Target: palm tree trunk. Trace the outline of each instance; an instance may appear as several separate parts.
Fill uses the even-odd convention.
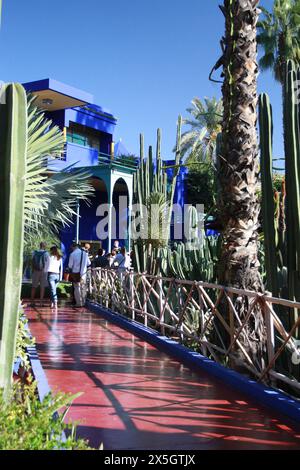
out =
[[[222,90],[223,95],[224,113],[222,129],[222,143],[219,178],[221,193],[220,202],[224,231],[219,270],[219,280],[223,285],[263,292],[263,285],[259,271],[258,248],[258,234],[260,206],[257,197],[257,192],[259,172],[259,162],[256,125],[257,119],[257,74],[258,76],[256,29],[259,13],[258,6],[259,0],[224,0],[223,12],[226,20],[226,31],[224,41],[223,72],[224,80]],[[261,358],[264,348],[265,339],[263,321],[259,309],[248,326],[248,334],[251,338],[251,347],[253,355]],[[240,298],[237,303],[240,318],[244,316],[248,307]],[[249,348],[248,343],[245,339],[245,347]]]

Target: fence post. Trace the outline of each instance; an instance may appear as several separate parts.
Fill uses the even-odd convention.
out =
[[[163,306],[163,282],[161,278],[158,280],[159,294],[159,313],[160,329],[162,334],[165,335],[165,327],[160,324],[165,322],[165,318]]]
[[[268,302],[266,301],[264,297],[261,298],[262,302],[262,307],[265,320],[267,339],[267,347],[268,361],[269,365],[270,363],[273,359],[275,354],[275,341],[274,326],[274,322],[273,317],[271,313],[271,309],[267,307]],[[272,296],[271,292],[266,292],[265,295],[268,296]],[[273,384],[276,382],[271,376],[271,383]],[[270,308],[272,305],[271,303]]]
[[[146,301],[147,297],[147,293],[145,287],[144,278],[145,280],[145,276],[143,273],[142,277],[143,293],[143,305],[144,321],[144,325],[147,326],[148,326],[147,308],[147,303]]]
[[[99,276],[99,300],[101,305],[103,305],[103,300],[102,283],[103,273],[101,267],[99,271],[98,270]]]
[[[198,292],[199,305],[200,309],[199,313],[200,319],[199,317],[200,329],[200,334],[202,338],[202,333],[205,333],[204,328],[205,323],[204,308],[204,303],[202,295],[202,293],[199,288],[198,290],[197,288]],[[207,346],[202,344],[200,344],[202,354],[207,357],[208,356],[207,351]]]
[[[134,271],[130,272],[130,283],[131,307],[132,311],[131,309],[132,316],[131,314],[132,320],[135,320],[135,303],[134,286]]]
[[[183,301],[182,294],[182,289],[181,284],[179,284],[177,292],[178,292],[178,319],[180,319],[181,318]],[[183,323],[184,319],[182,319],[181,324],[179,327],[179,334],[180,340],[182,343],[183,339]]]

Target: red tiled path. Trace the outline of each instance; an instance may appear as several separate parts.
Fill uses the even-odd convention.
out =
[[[257,405],[244,396],[204,373],[195,373],[142,340],[84,309],[78,311],[70,307],[62,307],[56,314],[47,308],[27,309],[31,331],[37,342],[37,349],[51,388],[68,392],[85,392],[73,404],[68,416],[73,419],[82,421],[77,431],[79,435],[89,439],[91,445],[98,447],[103,442],[105,449],[163,449],[167,450],[204,449],[300,449],[300,429],[285,419]]]

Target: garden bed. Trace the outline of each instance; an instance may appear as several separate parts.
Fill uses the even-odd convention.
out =
[[[80,394],[73,395],[61,393],[52,394],[35,346],[28,340],[30,333],[25,318],[21,315],[20,320],[22,331],[20,338],[27,338],[26,354],[21,351],[20,357],[15,361],[14,374],[14,381],[10,394],[6,400],[0,395],[0,419],[1,423],[0,436],[0,450],[89,450],[88,442],[76,438],[76,426],[72,423],[65,423],[64,419],[71,404]],[[21,348],[17,348],[18,353]]]
[[[72,290],[72,284],[68,282],[62,281],[57,286],[57,290],[58,298],[63,299],[67,299],[71,298]],[[26,282],[28,281],[22,283],[21,298],[24,299],[30,299],[31,297],[31,290],[32,286],[31,281]],[[45,298],[50,298],[50,290],[48,286],[45,290]],[[40,290],[38,287],[36,290],[36,298],[38,299],[40,295]]]

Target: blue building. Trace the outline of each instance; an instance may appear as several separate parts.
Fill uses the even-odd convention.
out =
[[[91,175],[90,179],[96,193],[88,207],[85,203],[78,203],[77,214],[73,224],[61,231],[62,248],[66,255],[73,240],[77,240],[80,244],[91,243],[93,253],[102,247],[110,253],[113,242],[117,239],[129,249],[131,239],[129,219],[128,215],[133,203],[133,175],[136,170],[137,162],[132,158],[125,158],[131,155],[121,141],[114,145],[114,133],[117,123],[116,117],[109,111],[94,103],[94,97],[90,94],[52,79],[46,79],[23,84],[25,89],[36,96],[36,105],[42,108],[46,114],[63,132],[65,136],[65,150],[60,159],[49,158],[48,167],[48,173],[59,172],[71,167],[88,170]],[[184,208],[186,191],[185,176],[187,172],[187,168],[182,167],[178,175],[174,199],[174,203]],[[180,239],[184,239],[182,217],[173,216],[171,230],[171,240],[175,234],[182,233]],[[168,177],[172,178],[174,160],[165,160],[165,164]]]
[[[95,189],[95,197],[92,198],[90,207],[83,203],[78,205],[77,216],[75,224],[62,231],[61,236],[63,249],[67,250],[71,243],[75,239],[82,243],[89,242],[95,252],[101,246],[110,252],[114,239],[119,239],[122,245],[130,246],[130,230],[128,222],[128,211],[132,205],[133,189],[133,176],[135,169],[135,164],[119,157],[123,147],[119,144],[119,151],[115,152],[114,147],[114,133],[117,122],[116,117],[109,111],[95,104],[93,96],[81,90],[74,88],[52,79],[46,79],[23,84],[25,89],[36,96],[36,104],[45,110],[47,116],[65,133],[65,151],[61,158],[49,161],[48,169],[49,173],[62,171],[69,167],[76,168],[88,169],[91,175],[91,181]],[[103,213],[99,209],[100,204],[107,204],[107,212]],[[119,204],[119,196],[125,196],[127,203]],[[114,225],[112,214],[115,209],[117,216]],[[108,224],[103,225],[106,219]],[[106,232],[108,238],[104,239]]]

